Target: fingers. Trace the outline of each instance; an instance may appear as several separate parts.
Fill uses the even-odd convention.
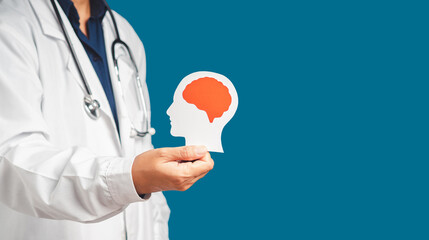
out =
[[[159,149],[159,154],[164,158],[169,161],[191,161],[199,159],[205,156],[208,152],[206,147],[204,146],[182,146],[184,147],[169,148],[165,148]]]
[[[209,153],[207,152],[205,156],[193,162],[189,162],[183,163],[181,164],[187,164],[186,168],[187,167],[189,175],[193,177],[197,177],[203,174],[205,174],[213,169],[214,165],[214,162]]]
[[[189,178],[178,186],[176,189],[177,190],[181,191],[185,191],[189,189],[194,184],[199,180],[209,173],[207,172],[204,173],[198,176]]]
[[[159,191],[174,190],[185,191],[197,181],[206,175],[209,171],[213,169],[214,163],[206,147],[202,146],[184,146],[186,147],[170,148],[161,148],[148,151],[137,156],[132,167],[132,176],[137,193],[149,193]]]
[[[194,178],[190,181],[191,186],[192,185],[199,180],[208,174],[208,172],[207,172],[205,173],[204,173]]]
[[[209,171],[213,169],[214,164],[213,160],[208,152],[205,156],[200,159],[196,160],[192,162],[189,161],[181,163],[178,163],[178,170],[175,172],[181,176],[178,176],[175,189],[180,191],[184,191],[188,189],[196,182],[200,179],[204,177]]]

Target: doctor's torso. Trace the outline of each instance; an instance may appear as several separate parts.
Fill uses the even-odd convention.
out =
[[[6,38],[3,42],[6,48],[21,48],[19,55],[12,58],[19,61],[7,62],[8,55],[1,55],[3,67],[16,69],[1,76],[0,82],[7,78],[11,83],[6,83],[4,91],[19,91],[23,100],[34,104],[17,109],[16,120],[12,125],[8,118],[2,122],[10,124],[10,133],[3,125],[2,130],[5,139],[19,128],[22,133],[41,132],[46,141],[56,149],[68,149],[60,154],[79,155],[72,151],[89,151],[96,156],[114,156],[131,159],[137,155],[152,148],[151,137],[137,138],[130,137],[131,122],[143,125],[142,113],[138,106],[133,69],[129,62],[119,62],[121,81],[117,80],[114,70],[110,47],[115,38],[111,17],[106,13],[102,23],[109,69],[116,106],[118,110],[119,135],[106,97],[102,87],[83,47],[71,29],[70,23],[65,21],[74,47],[95,99],[101,104],[100,117],[96,120],[90,118],[85,111],[83,101],[85,94],[81,78],[61,30],[48,0],[16,1],[9,0],[0,2],[0,38]],[[16,211],[21,206],[15,206],[15,211],[0,203],[0,233],[3,239],[122,239],[126,228],[128,239],[168,239],[167,225],[169,210],[162,193],[155,193],[145,202],[131,203],[124,213],[120,210],[103,220],[92,223],[83,223],[67,220],[56,220],[33,217]],[[150,117],[149,97],[145,82],[146,66],[144,49],[137,35],[125,19],[114,13],[121,36],[131,49],[138,67],[143,86],[146,105]],[[74,163],[82,178],[92,178],[96,175],[83,159],[75,158],[78,163]],[[55,174],[64,170],[56,168],[56,164],[45,163],[44,177],[49,178],[50,173]],[[9,36],[19,40],[18,47],[8,40]],[[132,194],[132,187],[126,178],[128,191]],[[85,196],[77,196],[81,201],[85,203]],[[88,184],[88,192],[93,189]],[[72,209],[76,206],[64,206]],[[59,156],[58,159],[67,159]]]

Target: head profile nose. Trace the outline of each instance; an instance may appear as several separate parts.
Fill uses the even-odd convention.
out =
[[[173,104],[171,104],[167,110],[167,112],[166,112],[168,116],[172,117],[171,116],[171,111]]]

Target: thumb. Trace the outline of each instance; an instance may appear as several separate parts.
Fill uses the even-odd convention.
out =
[[[195,160],[201,158],[205,156],[207,152],[207,148],[205,146],[199,145],[201,146],[187,146],[172,148],[168,148],[166,156],[169,160],[183,160],[188,161]]]

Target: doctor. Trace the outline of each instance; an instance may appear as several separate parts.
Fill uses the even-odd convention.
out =
[[[72,240],[168,239],[168,222],[170,210],[161,191],[170,190],[184,191],[213,168],[213,161],[204,146],[152,149],[151,136],[149,98],[145,82],[146,64],[144,48],[138,37],[126,20],[111,10],[103,0],[1,0],[0,5],[0,238],[10,240],[31,239],[40,240],[53,239]]]

